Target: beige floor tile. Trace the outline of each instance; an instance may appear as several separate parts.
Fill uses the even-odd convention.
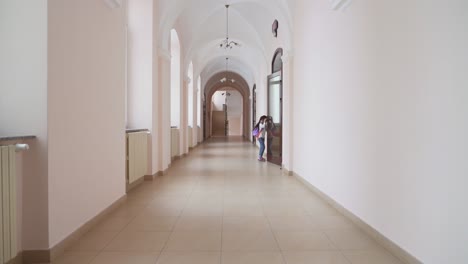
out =
[[[276,251],[280,249],[273,234],[270,230],[252,230],[250,231],[223,232],[222,241],[222,250],[225,251]]]
[[[150,202],[148,206],[157,207],[172,207],[182,209],[186,206],[188,201],[188,197],[184,197],[178,196],[169,197],[165,196],[167,197],[157,197]]]
[[[347,229],[331,230],[332,229],[324,231],[327,236],[333,243],[335,245],[340,249],[345,250],[371,250],[380,248],[376,242],[362,232],[356,229]]]
[[[59,258],[52,262],[52,264],[88,264],[95,258],[98,253],[99,252],[66,252],[65,254],[59,257]]]
[[[372,251],[345,251],[344,254],[346,258],[350,260],[351,264],[403,264],[403,262],[402,262],[395,257],[386,252],[382,250],[376,250]]]
[[[224,198],[224,206],[262,206],[261,201],[258,196],[253,195],[249,195],[235,196],[225,195]]]
[[[153,216],[155,215],[145,213],[136,217],[125,229],[125,231],[165,231],[167,232],[172,231],[174,226],[178,220],[178,216]]]
[[[167,252],[161,254],[156,264],[220,264],[221,260],[221,253],[201,252]]]
[[[266,206],[263,206],[263,210],[266,216],[295,216],[308,215],[304,208],[302,206],[298,205],[291,206],[287,205],[270,205]]]
[[[69,248],[67,251],[99,251],[103,249],[111,242],[113,238],[117,236],[118,232],[112,231],[92,231],[86,234]]]
[[[223,214],[223,205],[217,202],[212,202],[214,203],[192,203],[187,205],[187,207],[183,210],[182,215],[185,216],[222,216]]]
[[[261,230],[269,230],[270,226],[267,218],[263,216],[255,216],[233,217],[227,217],[225,216],[223,220],[223,231],[238,231]]]
[[[134,205],[124,204],[115,211],[108,217],[118,217],[123,218],[132,219],[142,212],[146,207],[147,206],[139,205]]]
[[[229,205],[225,205],[224,208],[224,216],[264,216],[263,208],[259,205],[253,205],[235,204],[231,204]]]
[[[313,222],[309,216],[305,215],[303,216],[269,216],[268,218],[272,229],[276,231],[287,231],[285,230],[294,231],[304,231],[317,230],[318,226]]]
[[[284,251],[304,251],[313,250],[311,251],[320,250],[333,250],[334,248],[329,239],[321,232],[317,232],[315,231],[311,232],[295,231],[297,232],[283,231],[276,231],[275,235],[280,247]]]
[[[105,249],[105,251],[130,252],[156,252],[161,251],[164,247],[169,237],[170,233],[168,232],[135,232],[127,231],[119,234]]]
[[[158,258],[158,254],[152,253],[154,254],[142,253],[132,253],[110,252],[103,252],[96,257],[90,264],[154,264]]]
[[[145,214],[150,215],[155,217],[158,216],[173,216],[177,217],[181,215],[184,208],[184,206],[156,205],[149,205],[148,207],[143,210],[141,214]]]
[[[108,217],[108,218],[99,223],[98,224],[97,226],[93,228],[93,231],[120,231],[124,229],[131,221],[132,220],[127,217]]]
[[[280,252],[230,252],[222,254],[222,264],[283,264],[285,263],[282,256]]]
[[[177,231],[221,231],[222,229],[223,218],[220,216],[181,216],[178,220],[175,226],[174,230]]]
[[[348,220],[343,216],[339,215],[321,215],[317,216],[311,216],[311,219],[317,224],[319,228],[324,230],[329,229],[349,229],[354,228],[354,227],[353,223]]]
[[[346,258],[340,252],[334,251],[288,251],[283,253],[287,264],[350,264]]]
[[[215,232],[199,231],[197,232],[173,232],[170,237],[165,249],[165,251],[221,251],[221,232]]]

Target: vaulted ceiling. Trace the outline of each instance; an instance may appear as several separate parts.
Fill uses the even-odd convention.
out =
[[[194,76],[201,76],[204,83],[214,75],[226,70],[226,57],[229,57],[229,71],[237,73],[245,79],[251,88],[260,78],[264,78],[268,73],[274,52],[279,46],[288,51],[291,46],[291,24],[290,9],[292,0],[233,0],[229,1],[221,0],[159,0],[161,45],[164,48],[168,46],[171,29],[175,29],[179,35],[182,51],[183,72],[186,74],[190,61],[194,66]],[[225,38],[226,30],[226,11],[225,4],[230,4],[229,13],[229,38],[239,43],[243,46],[227,50],[219,48],[219,44]],[[271,26],[276,18],[280,25],[278,38],[273,37]]]

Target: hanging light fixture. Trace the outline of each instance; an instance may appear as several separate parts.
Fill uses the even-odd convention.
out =
[[[233,79],[228,79],[228,62],[229,58],[227,56],[226,58],[226,66],[225,77],[224,77],[219,81],[222,83],[228,82],[235,83],[235,80]]]
[[[220,48],[228,49],[232,49],[234,47],[239,46],[241,45],[237,42],[233,41],[229,39],[229,9],[230,5],[228,4],[225,5],[226,9],[226,37],[219,45]]]

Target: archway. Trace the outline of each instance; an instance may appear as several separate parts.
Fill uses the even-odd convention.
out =
[[[236,73],[232,72],[222,72],[217,74],[210,78],[205,87],[205,114],[204,118],[205,128],[205,138],[211,137],[212,125],[212,115],[211,117],[212,107],[211,103],[214,93],[224,88],[228,87],[237,91],[241,94],[242,98],[242,136],[247,139],[250,138],[250,94],[250,90],[248,84],[243,77]],[[224,78],[236,80],[228,84],[219,81]]]

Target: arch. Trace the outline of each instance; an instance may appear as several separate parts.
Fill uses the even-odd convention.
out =
[[[223,88],[229,87],[239,91],[243,99],[243,133],[242,133],[245,138],[250,138],[250,89],[247,83],[243,77],[236,73],[231,72],[225,73],[219,73],[210,78],[205,87],[205,102],[204,125],[205,123],[204,132],[205,130],[204,137],[207,138],[210,136],[211,126],[211,112],[212,108],[211,104],[212,98],[215,92]],[[226,77],[229,79],[235,79],[236,81],[228,85],[219,81],[224,77]]]
[[[277,72],[282,71],[283,65],[282,57],[283,53],[283,49],[282,48],[278,48],[275,52],[272,61],[272,73],[273,73]]]
[[[213,20],[218,21],[224,16],[224,8],[223,4],[209,4],[203,1],[201,2],[185,0],[161,0],[160,7],[162,16],[161,17],[159,27],[159,46],[163,49],[168,45],[170,37],[170,29],[175,28],[184,35],[182,46],[185,47],[182,68],[184,72],[188,69],[189,62],[193,61],[194,67],[198,71],[193,75],[197,76],[206,65],[211,64],[205,59],[216,57],[217,53],[213,54],[213,49],[220,40],[218,35],[205,32],[216,32],[208,29],[213,27]],[[271,39],[264,29],[264,21],[272,21],[275,19],[279,20],[282,29],[277,40],[275,40],[276,44],[284,47],[289,50],[292,48],[292,24],[290,2],[287,0],[237,0],[232,2],[233,7],[232,14],[241,25],[242,34],[234,34],[235,40],[246,44],[243,48],[243,53],[239,55],[245,60],[247,65],[265,65],[258,62],[261,59],[265,60],[267,66],[269,63],[270,44]],[[251,49],[250,54],[245,53],[245,49]],[[254,72],[253,76],[261,76]],[[198,11],[203,9],[203,13]],[[256,67],[253,71],[257,71]]]

